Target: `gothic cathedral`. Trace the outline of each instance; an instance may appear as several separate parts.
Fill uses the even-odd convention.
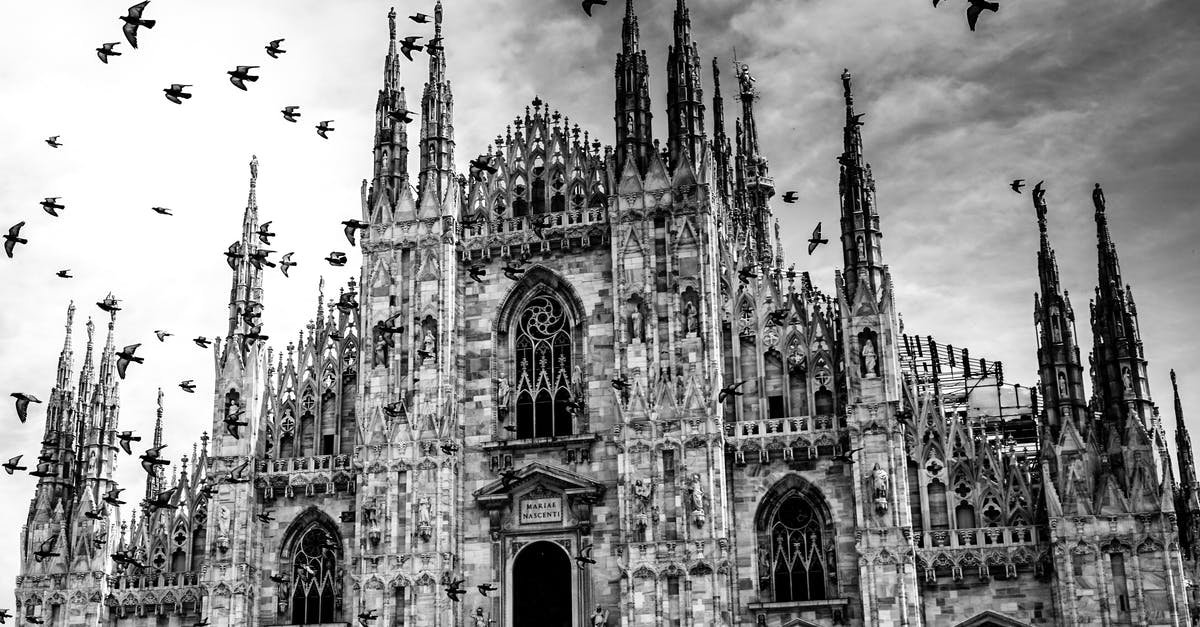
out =
[[[925,335],[905,334],[884,255],[881,218],[847,73],[841,75],[846,111],[840,181],[842,265],[828,293],[786,264],[770,202],[776,191],[759,144],[754,81],[746,65],[734,64],[737,121],[729,137],[716,59],[710,118],[701,88],[701,63],[685,0],[677,0],[667,71],[667,142],[653,139],[649,71],[632,0],[627,0],[615,75],[614,145],[609,146],[536,98],[463,173],[455,169],[454,109],[439,2],[417,127],[420,170],[409,175],[408,105],[400,77],[394,14],[376,116],[372,178],[362,186],[361,277],[316,304],[313,320],[277,353],[261,337],[264,278],[259,250],[256,161],[232,275],[227,334],[216,344],[212,435],[142,489],[117,487],[111,476],[121,452],[112,314],[96,371],[90,320],[83,368],[73,380],[71,308],[57,378],[47,406],[41,475],[22,536],[15,621],[53,625],[172,626],[362,625],[366,627],[1055,626],[1187,626],[1197,619],[1200,488],[1176,391],[1176,470],[1150,386],[1132,291],[1123,283],[1101,188],[1094,191],[1099,267],[1090,320],[1094,342],[1086,380],[1071,301],[1060,283],[1041,193],[1033,194],[1040,239],[1035,317],[1041,380],[1031,388],[1007,382],[1002,363]]]

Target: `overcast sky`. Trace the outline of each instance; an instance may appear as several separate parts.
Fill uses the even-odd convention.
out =
[[[710,58],[720,56],[726,97],[734,93],[730,53],[751,65],[761,97],[756,110],[766,158],[779,191],[799,191],[797,205],[777,204],[789,259],[828,292],[841,254],[831,246],[805,257],[802,243],[817,220],[836,230],[842,110],[840,72],[847,66],[855,75],[856,103],[866,114],[863,140],[877,180],[885,260],[890,264],[906,329],[1005,363],[1009,381],[1037,382],[1031,301],[1036,288],[1036,221],[1028,197],[1008,190],[1010,179],[1047,180],[1051,236],[1078,315],[1084,354],[1088,352],[1087,306],[1097,275],[1090,189],[1098,181],[1106,188],[1112,232],[1137,301],[1153,393],[1172,429],[1169,368],[1177,368],[1193,426],[1200,415],[1200,343],[1194,336],[1200,274],[1195,211],[1200,147],[1200,5],[1183,0],[1071,0],[1003,1],[1000,13],[983,15],[977,33],[966,30],[963,0],[948,0],[935,10],[927,0],[690,0],[694,32],[704,61],[706,98],[711,97]],[[358,272],[358,255],[343,238],[339,221],[359,215],[359,184],[370,175],[374,108],[386,47],[388,2],[373,0],[153,1],[145,13],[159,25],[141,33],[139,51],[124,43],[119,19],[130,0],[61,0],[55,3],[4,2],[0,57],[0,226],[27,222],[15,259],[0,258],[0,284],[10,303],[0,313],[0,379],[3,389],[50,397],[68,301],[76,301],[75,372],[83,362],[85,320],[94,317],[103,343],[103,313],[93,304],[111,290],[124,302],[117,323],[117,346],[141,342],[146,365],[134,365],[121,387],[121,427],[150,434],[157,386],[165,389],[167,452],[176,462],[211,425],[213,356],[188,340],[225,333],[230,275],[221,252],[239,235],[252,153],[260,158],[259,211],[279,235],[271,248],[296,253],[291,277],[267,273],[265,325],[278,351],[313,315],[320,275],[331,294]],[[447,0],[445,32],[460,172],[537,95],[607,143],[612,143],[613,62],[620,45],[621,0],[597,8],[589,21],[574,0]],[[665,60],[674,1],[638,0],[643,46],[648,49],[657,136],[665,139]],[[36,479],[0,476],[0,498],[8,505],[0,533],[15,548]],[[29,424],[19,425],[10,406],[0,456],[37,455],[45,406],[34,406]],[[418,108],[428,63],[423,55],[403,68],[409,106]],[[229,84],[225,72],[237,65],[261,65],[261,79],[243,93]],[[133,458],[122,458],[117,478],[138,494],[144,475]],[[193,84],[194,98],[179,107],[165,100],[161,90],[173,82]],[[18,568],[16,551],[0,551],[0,588],[11,585]],[[92,49],[118,40],[124,55],[103,66]],[[68,207],[59,219],[41,212],[38,201],[58,195]],[[333,249],[351,253],[347,268],[332,268],[320,259]],[[278,113],[285,104],[301,106],[301,124],[288,124]],[[262,46],[282,37],[287,54],[270,60]],[[432,28],[400,19],[401,34],[428,35]],[[330,140],[317,137],[313,124],[335,119]],[[195,378],[198,393],[188,396],[175,384]],[[432,11],[432,6],[407,2],[397,12]],[[160,345],[151,330],[161,328],[177,334]],[[49,135],[61,135],[62,149],[42,143]],[[154,205],[172,208],[173,218],[151,213]],[[77,278],[60,280],[53,273],[67,267]],[[414,124],[410,173],[417,167]],[[736,103],[726,102],[730,134]]]

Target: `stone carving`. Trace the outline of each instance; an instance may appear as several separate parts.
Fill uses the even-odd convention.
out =
[[[653,494],[654,484],[649,478],[639,477],[634,480],[632,491],[634,495],[637,499],[640,509],[645,509],[648,505]]]
[[[701,478],[698,473],[693,473],[691,480],[691,484],[689,490],[689,498],[693,522],[697,528],[702,527],[705,521],[705,495]]]
[[[230,543],[229,532],[230,534],[230,523],[231,515],[229,509],[224,506],[220,506],[217,512],[217,548],[223,552],[228,550]]]
[[[375,498],[364,500],[362,511],[362,521],[367,533],[368,539],[372,545],[376,545],[380,542],[381,536],[380,524],[378,518],[378,504]]]
[[[511,407],[512,395],[512,388],[506,375],[502,374],[496,378],[497,388],[497,406],[502,419],[507,414]]]
[[[424,541],[429,541],[432,535],[432,498],[425,496],[419,499],[417,503],[418,517],[417,535]]]
[[[635,307],[632,311],[629,318],[629,331],[631,340],[635,342],[642,342],[644,338],[643,323],[643,316],[639,308]]]
[[[482,607],[477,607],[472,617],[472,623],[473,627],[489,627],[492,621],[486,616]]]
[[[591,617],[591,623],[592,627],[605,627],[608,623],[608,618],[609,614],[608,611],[597,605]]]
[[[888,493],[890,478],[886,470],[882,469],[877,463],[873,468],[872,475],[873,495],[876,512],[881,515],[887,512],[888,506]]]

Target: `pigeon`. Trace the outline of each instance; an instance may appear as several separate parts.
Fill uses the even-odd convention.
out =
[[[54,217],[58,217],[57,211],[60,210],[65,209],[65,206],[57,202],[60,197],[46,197],[40,204],[45,211],[45,212]]]
[[[161,330],[155,330],[154,332],[157,338],[161,342],[163,342],[165,338],[173,335],[174,334]]]
[[[197,345],[202,348],[208,348],[212,341],[203,336],[198,337],[193,339],[193,342]]]
[[[122,53],[114,51],[113,48],[120,43],[119,42],[103,43],[101,47],[95,49],[98,57],[103,63],[108,64],[108,57],[113,56],[122,56]]]
[[[172,85],[168,88],[163,89],[166,98],[170,101],[176,104],[182,104],[182,99],[190,99],[193,95],[185,92],[184,89],[192,85],[178,84],[170,84]]]
[[[246,470],[248,468],[249,460],[246,460],[243,464],[231,471],[224,481],[229,484],[248,483],[251,479],[243,474]]]
[[[455,602],[459,602],[462,600],[458,597],[466,594],[466,590],[461,587],[465,583],[465,579],[457,579],[446,586],[445,590],[448,597]]]
[[[1015,192],[1019,194],[1022,193],[1022,189],[1025,185],[1025,179],[1014,179],[1010,185],[1010,188]]]
[[[75,278],[70,274],[70,269],[66,269],[55,272],[57,277],[66,279]]]
[[[93,509],[89,511],[84,513],[85,517],[92,520],[102,520],[107,516],[107,512],[106,508],[100,508],[99,510]]]
[[[718,402],[722,404],[725,403],[726,399],[732,396],[740,396],[744,394],[737,389],[749,381],[747,379],[724,387],[719,391],[718,398]]]
[[[300,106],[290,105],[282,109],[281,112],[286,120],[295,123],[299,121],[296,119],[302,115],[298,111]]]
[[[269,510],[255,515],[256,519],[262,522],[268,523],[276,520],[273,515]]]
[[[110,292],[102,301],[96,303],[99,308],[108,313],[114,313],[122,309],[117,305],[120,301],[114,297]]]
[[[139,457],[142,467],[148,475],[152,477],[156,476],[156,471],[155,466],[164,465],[169,465],[171,461],[161,458],[161,450],[168,445],[161,445],[149,449]]]
[[[507,490],[519,480],[516,472],[512,470],[505,470],[501,472],[501,480],[503,489]]]
[[[410,112],[405,109],[398,109],[388,113],[388,117],[392,120],[406,124],[413,122],[413,118]]]
[[[457,443],[450,441],[441,444],[440,449],[443,453],[447,455],[451,455],[460,450],[460,447]]]
[[[506,278],[513,281],[519,281],[523,275],[525,270],[519,266],[516,266],[509,264],[501,268]]]
[[[279,584],[284,585],[288,584],[290,581],[289,577],[283,574],[277,573],[272,575],[268,578],[272,581]]]
[[[1,465],[7,474],[12,475],[16,471],[22,471],[27,470],[27,467],[18,465],[23,455],[17,455]]]
[[[430,16],[419,12],[409,17],[409,19],[417,23],[428,23],[430,19]]]
[[[611,384],[614,389],[621,391],[628,389],[629,383],[623,374],[621,377],[615,377],[611,380]]]
[[[58,556],[61,554],[54,551],[57,540],[57,534],[44,541],[40,545],[38,550],[34,552],[35,559],[39,562],[49,558]]]
[[[580,569],[584,569],[588,565],[593,565],[597,562],[592,557],[593,546],[589,544],[589,545],[581,547],[579,554],[574,558]]]
[[[145,502],[146,507],[152,510],[167,509],[173,510],[178,509],[178,505],[171,504],[171,500],[178,488],[171,488],[171,489],[161,492],[153,499],[146,499]]]
[[[168,208],[155,206],[157,207],[152,207],[153,211],[161,215],[165,215],[169,216],[173,215],[172,210]]]
[[[113,487],[107,493],[103,500],[106,503],[118,506],[126,503],[119,499],[119,495],[125,488]]]
[[[265,49],[267,53],[271,58],[276,59],[282,54],[288,52],[280,47],[280,45],[285,39],[277,39],[269,42]]]
[[[482,596],[487,597],[489,592],[497,591],[497,587],[491,584],[481,584],[477,586],[477,590],[479,591]]]
[[[278,263],[281,271],[285,277],[288,277],[288,269],[299,264],[290,260],[294,253],[295,252],[290,252],[282,256],[281,260]]]
[[[755,279],[759,276],[755,271],[755,265],[751,265],[739,270],[738,273],[740,281],[744,284],[748,283],[751,279]]]
[[[345,265],[347,261],[345,253],[337,251],[333,251],[325,259],[331,266],[340,267]]]
[[[540,239],[546,239],[543,230],[552,226],[553,219],[547,215],[542,215],[530,218],[529,223],[531,228]]]
[[[786,203],[793,203],[797,202],[798,198],[798,193],[794,191],[788,191],[782,196],[782,200]]]
[[[58,140],[60,136],[56,135],[49,138],[44,141],[53,148],[58,148],[62,146],[62,144]]]
[[[821,223],[819,222],[808,241],[808,254],[811,255],[820,244],[828,244],[829,240],[821,237]]]
[[[999,6],[998,2],[990,2],[987,0],[968,0],[967,15],[967,20],[971,31],[975,31],[977,22],[980,15],[984,10],[989,10],[993,12],[998,12]]]
[[[378,617],[374,614],[376,614],[377,610],[369,610],[358,614],[357,618],[359,622],[362,627],[367,627],[369,622],[377,619]]]
[[[768,312],[767,317],[770,322],[778,326],[784,326],[788,324],[791,318],[791,311],[787,306],[779,309]]]
[[[335,130],[331,125],[333,122],[333,120],[326,120],[320,122],[316,127],[318,135],[324,139],[328,139],[327,133]]]
[[[383,412],[389,417],[397,417],[403,413],[403,409],[402,404],[398,401],[387,404],[383,408]]]
[[[345,235],[349,242],[352,246],[356,245],[355,238],[355,230],[366,230],[370,226],[366,223],[356,219],[349,219],[340,223],[345,226],[344,231]]]
[[[353,293],[344,293],[340,295],[339,300],[335,305],[336,308],[343,312],[347,313],[358,308],[359,304],[355,301]]]
[[[250,74],[250,70],[259,68],[259,66],[237,66],[235,70],[226,72],[230,77],[230,82],[236,87],[246,92],[245,81],[255,82],[260,78]]]
[[[252,326],[250,330],[244,334],[244,338],[249,342],[264,341],[270,338],[269,336],[262,334],[262,324]]]
[[[25,621],[31,624],[44,624],[44,619],[40,617],[32,615],[27,615],[23,617]]]
[[[470,168],[473,175],[478,171],[485,171],[491,174],[495,174],[498,169],[493,163],[493,158],[489,155],[482,155],[470,161]]]
[[[192,380],[185,380],[179,383],[179,387],[183,390],[188,393],[194,393],[196,387]]]
[[[853,457],[853,453],[863,450],[862,447],[846,450],[842,453],[831,457],[832,461],[840,462],[850,464],[856,463]]]
[[[29,472],[30,476],[41,478],[51,477],[55,477],[57,473],[55,468],[55,464],[47,462],[37,464],[35,471]]]
[[[8,609],[0,609],[0,624],[3,624],[5,619],[13,617]]]
[[[511,425],[505,425],[503,428],[507,431],[511,433],[515,433],[518,430],[516,426],[509,424]]]
[[[154,27],[156,20],[146,20],[141,18],[144,10],[150,1],[146,0],[129,8],[127,14],[118,18],[124,22],[123,31],[128,41],[134,49],[138,49],[137,38],[138,28],[143,26],[149,29]]]
[[[850,116],[849,125],[853,127],[863,126],[862,118],[867,114],[861,113]]]
[[[27,244],[29,240],[19,237],[20,231],[26,223],[22,221],[10,228],[4,238],[4,249],[7,257],[12,258],[14,249],[16,244]]]
[[[193,623],[193,627],[210,627],[209,617],[204,617],[199,621]]]
[[[128,454],[132,455],[131,442],[139,442],[143,439],[139,436],[135,436],[131,431],[123,431],[118,436],[119,446]]]
[[[593,6],[598,5],[602,6],[607,5],[607,0],[583,0],[582,7],[585,13],[590,17],[592,16],[592,10]]]
[[[27,417],[28,407],[30,403],[42,403],[42,401],[32,395],[21,392],[14,392],[9,395],[16,399],[16,409],[18,417],[22,423],[26,423]]]
[[[237,270],[237,263],[243,256],[241,249],[241,243],[239,242],[232,243],[224,254],[227,258],[227,262],[231,269]]]
[[[276,263],[269,261],[268,256],[274,251],[272,250],[260,248],[251,253],[248,260],[258,269],[262,269],[264,265],[268,267],[275,267]]]
[[[420,51],[424,48],[420,45],[415,43],[421,37],[415,36],[410,36],[402,39],[401,42],[402,52],[407,59],[411,61],[413,60],[411,53],[414,51]]]
[[[239,427],[248,426],[249,423],[245,421],[239,421],[238,419],[244,412],[244,410],[236,413],[228,415],[223,419],[227,431],[234,439],[240,439]]]
[[[260,226],[257,231],[256,234],[261,242],[265,245],[270,245],[269,238],[275,236],[276,234],[270,231],[270,226],[273,221],[267,221]]]
[[[127,551],[119,551],[113,553],[112,558],[115,563],[122,564],[133,568],[144,569],[145,565],[138,561],[134,555]]]
[[[483,283],[483,277],[486,273],[484,266],[476,264],[478,265],[473,265],[468,268],[468,273],[471,279],[477,282]]]

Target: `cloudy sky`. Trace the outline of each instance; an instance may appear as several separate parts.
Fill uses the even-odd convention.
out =
[[[1090,0],[1006,1],[971,34],[965,24],[963,0],[947,0],[936,10],[925,0],[690,0],[695,35],[706,66],[705,93],[711,96],[710,58],[720,56],[726,96],[733,94],[731,52],[751,66],[761,93],[757,109],[764,151],[779,189],[799,191],[799,204],[777,204],[790,257],[828,291],[840,254],[830,247],[805,257],[802,243],[815,221],[838,224],[837,162],[843,117],[839,76],[844,66],[853,71],[867,152],[877,178],[885,257],[892,269],[907,330],[1005,361],[1008,380],[1036,382],[1031,296],[1036,289],[1036,225],[1028,197],[1008,191],[1010,179],[1047,180],[1051,232],[1066,285],[1072,291],[1087,352],[1086,311],[1096,272],[1090,187],[1097,181],[1106,186],[1112,230],[1139,308],[1153,391],[1171,427],[1169,368],[1178,369],[1193,422],[1200,417],[1200,371],[1193,325],[1200,300],[1199,225],[1192,206],[1199,187],[1200,7],[1184,0]],[[83,324],[90,315],[104,328],[95,302],[111,291],[124,301],[116,328],[118,346],[141,342],[146,365],[134,366],[121,388],[121,428],[149,432],[157,386],[165,389],[167,453],[177,461],[211,425],[212,357],[187,339],[224,333],[230,276],[221,253],[239,235],[251,154],[260,158],[259,203],[263,220],[274,220],[275,250],[297,252],[290,280],[273,271],[267,276],[265,324],[277,348],[296,335],[314,311],[318,280],[323,274],[333,292],[358,271],[338,222],[358,215],[360,181],[370,174],[374,107],[387,39],[387,2],[380,0],[153,1],[145,16],[160,21],[133,51],[123,41],[119,19],[130,0],[61,0],[52,4],[4,2],[0,64],[0,227],[26,220],[27,245],[12,260],[0,258],[0,284],[10,305],[0,310],[0,378],[4,390],[49,397],[69,300],[77,302],[75,367],[83,360]],[[456,112],[457,163],[462,170],[535,95],[611,144],[614,55],[618,49],[622,0],[612,0],[588,21],[575,1],[447,0],[445,35]],[[637,0],[658,123],[665,117],[665,60],[674,2]],[[0,499],[9,504],[0,532],[15,548],[35,479],[20,474],[0,480]],[[10,407],[0,457],[37,454],[45,408],[35,406],[29,425],[19,425]],[[410,107],[417,108],[427,68],[423,55],[403,69]],[[237,65],[260,65],[262,78],[245,93],[230,86],[225,73]],[[161,90],[173,82],[192,84],[195,97],[180,107],[165,101]],[[122,459],[118,479],[140,492],[143,474],[132,459]],[[16,552],[0,552],[0,589],[17,575]],[[103,66],[92,50],[103,42],[119,42],[122,55]],[[60,195],[68,208],[59,219],[41,212],[38,201]],[[332,249],[350,252],[352,264],[337,270],[320,260]],[[283,37],[288,54],[272,61],[262,46]],[[302,124],[288,124],[278,112],[284,105],[300,105]],[[312,125],[330,118],[337,129],[328,141],[317,138]],[[401,19],[401,34],[428,35],[429,28]],[[195,396],[175,387],[182,378],[198,381]],[[433,7],[407,2],[396,9],[403,15]],[[158,327],[177,333],[162,345],[153,339]],[[155,205],[173,208],[174,218],[151,213]],[[60,280],[53,273],[67,267],[77,278]],[[42,141],[60,134],[58,151]]]

